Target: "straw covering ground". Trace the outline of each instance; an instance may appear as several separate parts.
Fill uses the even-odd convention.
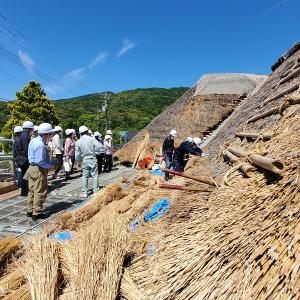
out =
[[[186,170],[189,174],[210,176],[222,184],[211,192],[194,192],[161,190],[158,186],[163,179],[143,171],[131,182],[121,181],[99,192],[89,203],[75,211],[62,215],[44,228],[44,232],[40,236],[26,237],[22,247],[8,251],[9,245],[7,241],[2,241],[8,260],[2,274],[0,286],[3,299],[44,299],[43,293],[49,295],[47,299],[114,299],[121,297],[129,300],[152,299],[299,299],[300,291],[300,149],[300,105],[296,104],[277,111],[270,115],[250,123],[246,122],[252,117],[284,104],[290,99],[300,99],[298,90],[262,105],[264,101],[278,94],[299,82],[298,76],[282,84],[278,84],[285,74],[291,72],[293,64],[300,56],[299,50],[284,61],[263,85],[256,94],[244,100],[228,121],[207,146],[208,157],[195,157],[190,160]],[[286,167],[283,173],[279,175],[257,168],[250,178],[245,178],[236,167],[243,162],[251,163],[247,157],[240,159],[232,165],[224,162],[223,153],[230,146],[240,147],[249,153],[254,153],[283,161]],[[140,216],[162,197],[172,201],[168,213],[161,218],[147,223],[142,221],[135,231],[129,230],[131,221]],[[260,139],[250,141],[236,137],[234,133],[244,131],[261,133],[273,130],[274,135],[268,142]],[[73,234],[73,240],[66,242],[60,242],[46,238],[47,234],[61,230],[70,230]],[[174,177],[174,183],[190,185],[195,183],[187,179]]]

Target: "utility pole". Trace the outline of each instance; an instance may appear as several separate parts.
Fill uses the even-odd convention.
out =
[[[102,112],[106,113],[105,114],[105,130],[106,132],[109,128],[110,120],[109,122],[108,115],[108,106],[111,99],[107,94],[107,92],[105,92],[104,97],[104,103],[102,107]]]

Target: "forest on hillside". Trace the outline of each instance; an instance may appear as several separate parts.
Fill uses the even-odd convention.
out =
[[[118,93],[114,93],[108,92],[107,95],[110,99],[108,107],[108,118],[110,122],[110,128],[116,131],[124,130],[129,131],[138,131],[144,128],[149,122],[163,111],[167,107],[179,98],[189,88],[183,87],[175,88],[153,88],[129,90]],[[67,99],[62,99],[54,101],[55,107],[55,111],[63,128],[78,128],[83,123],[94,131],[97,130],[103,131],[105,127],[105,113],[101,110],[104,103],[104,93],[98,93]]]

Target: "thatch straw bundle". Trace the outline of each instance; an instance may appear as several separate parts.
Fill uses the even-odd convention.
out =
[[[24,260],[25,260],[24,265],[21,266],[21,269],[28,283],[32,300],[41,300],[45,299],[49,300],[57,298],[57,289],[58,271],[59,259],[58,255],[59,251],[58,244],[56,241],[49,239],[44,235],[40,235],[26,241],[24,246],[26,250]]]
[[[22,274],[21,270],[16,267],[13,270],[12,266],[3,276],[0,281],[0,297],[4,295],[8,294],[16,290],[25,282],[25,278],[23,272]]]
[[[125,267],[124,274],[123,272],[120,288],[120,294],[127,300],[142,300],[143,298],[143,296],[141,292],[130,276],[129,272]]]
[[[107,205],[107,204],[120,199],[126,195],[119,183],[114,183],[99,191],[96,195],[90,202],[83,206],[77,209],[72,212],[68,212],[56,218],[52,223],[48,224],[44,231],[47,233],[52,233],[59,230],[77,230],[80,224],[90,219],[102,208]]]
[[[28,284],[23,284],[17,289],[3,298],[3,300],[31,300],[32,298],[30,294],[30,290]]]
[[[68,299],[115,299],[118,293],[119,286],[124,258],[126,251],[127,229],[121,218],[118,218],[118,215],[112,213],[102,216],[90,226],[83,229],[76,233],[74,239],[65,245],[62,252],[62,268],[71,291]]]
[[[0,266],[3,266],[5,262],[6,259],[10,258],[13,253],[14,253],[21,248],[21,243],[19,239],[13,238],[6,238],[0,240]]]

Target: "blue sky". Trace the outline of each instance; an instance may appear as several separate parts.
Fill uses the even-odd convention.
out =
[[[163,87],[190,86],[204,74],[210,73],[237,72],[263,74],[270,74],[270,67],[278,57],[300,38],[299,31],[300,0],[213,0],[207,1],[197,0],[106,0],[1,0],[0,14],[0,97],[6,99],[14,99],[16,91],[21,89],[31,78],[39,81],[51,99],[64,98],[108,90],[115,92],[142,87]]]

